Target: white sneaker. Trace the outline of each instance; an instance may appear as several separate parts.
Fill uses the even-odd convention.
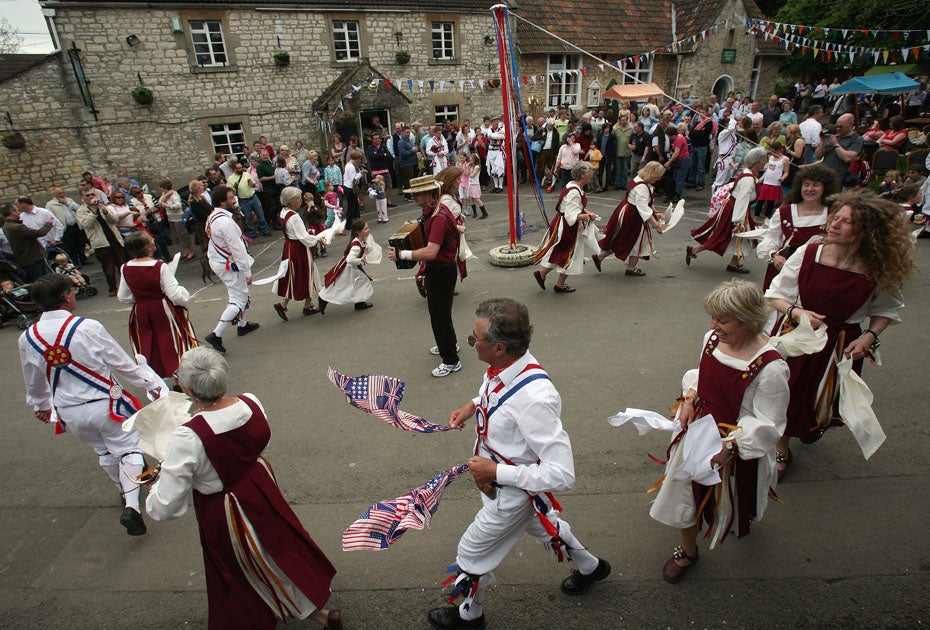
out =
[[[439,346],[432,346],[429,351],[432,355],[438,356],[440,355],[440,351],[438,347]],[[456,352],[460,352],[460,348],[458,344],[456,344]]]
[[[455,364],[456,365],[451,365],[442,363],[436,368],[432,372],[433,377],[444,377],[454,372],[456,372],[462,369],[462,365],[460,361]]]

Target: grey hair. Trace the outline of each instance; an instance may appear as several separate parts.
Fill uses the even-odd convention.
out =
[[[302,193],[299,188],[292,186],[287,186],[280,192],[280,202],[282,206],[287,206],[295,200],[298,199],[302,199]]]
[[[571,176],[573,180],[578,180],[586,174],[595,170],[592,164],[589,162],[582,160],[573,165],[571,171]]]
[[[197,402],[214,402],[218,400],[226,393],[229,379],[227,361],[221,354],[211,348],[204,346],[200,346],[190,349],[181,357],[177,375],[179,384],[183,387],[190,389]]]
[[[712,316],[728,315],[736,319],[753,335],[757,335],[763,332],[770,313],[771,308],[765,299],[759,285],[745,280],[731,280],[718,285],[704,300],[705,311]]]
[[[756,164],[767,160],[767,151],[760,147],[756,147],[747,152],[743,159],[742,166],[744,168],[749,168]]]
[[[533,328],[529,320],[528,310],[526,306],[508,298],[492,298],[481,302],[476,309],[476,317],[488,320],[488,327],[485,336],[485,343],[489,345],[497,343],[503,343],[509,355],[515,357],[520,357],[528,350],[532,335]]]

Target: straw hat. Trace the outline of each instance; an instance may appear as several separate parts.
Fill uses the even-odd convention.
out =
[[[410,188],[403,191],[404,194],[413,194],[440,189],[440,185],[431,174],[423,176],[411,179],[409,184]]]

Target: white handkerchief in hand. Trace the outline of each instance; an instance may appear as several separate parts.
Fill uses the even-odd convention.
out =
[[[714,418],[709,415],[692,422],[688,427],[687,432],[682,441],[682,464],[671,473],[671,479],[675,481],[693,481],[703,485],[712,485],[720,482],[720,474],[711,467],[710,459],[719,453],[723,447],[721,438]]]
[[[122,423],[122,429],[127,432],[135,429],[139,434],[139,447],[142,451],[160,461],[164,460],[166,455],[166,446],[175,429],[191,419],[189,412],[192,403],[184,394],[172,391],[168,394],[149,404]]]
[[[367,264],[380,264],[383,257],[383,252],[382,248],[378,243],[374,241],[373,237],[369,233],[365,245],[365,258]]]
[[[328,245],[332,243],[336,234],[345,231],[345,227],[346,223],[345,219],[336,219],[331,227],[322,231],[317,237],[324,240],[324,242]]]
[[[627,408],[626,410],[608,418],[608,422],[613,426],[620,426],[628,422],[632,423],[641,435],[657,430],[664,431],[677,431],[681,428],[677,421],[669,419],[661,414],[652,411],[632,408]]]
[[[285,275],[288,267],[289,261],[286,259],[281,261],[275,275],[257,280],[253,280],[252,285],[264,285],[272,283],[281,278]]]
[[[816,331],[812,328],[809,318],[802,316],[796,328],[787,333],[771,337],[770,342],[779,352],[784,357],[794,357],[806,354],[813,354],[822,350],[827,343],[827,325],[821,325]]]
[[[869,459],[885,440],[886,436],[877,419],[871,407],[873,396],[869,388],[857,373],[852,370],[853,359],[845,358],[837,364],[838,373],[837,378],[840,387],[839,406],[839,414],[859,445],[865,458]]]

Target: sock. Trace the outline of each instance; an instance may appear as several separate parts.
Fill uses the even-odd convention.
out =
[[[120,474],[120,482],[123,497],[126,507],[130,507],[141,513],[139,504],[140,496],[140,486],[132,481],[143,472],[143,458],[141,453],[133,452],[125,455],[120,458],[119,468]]]

